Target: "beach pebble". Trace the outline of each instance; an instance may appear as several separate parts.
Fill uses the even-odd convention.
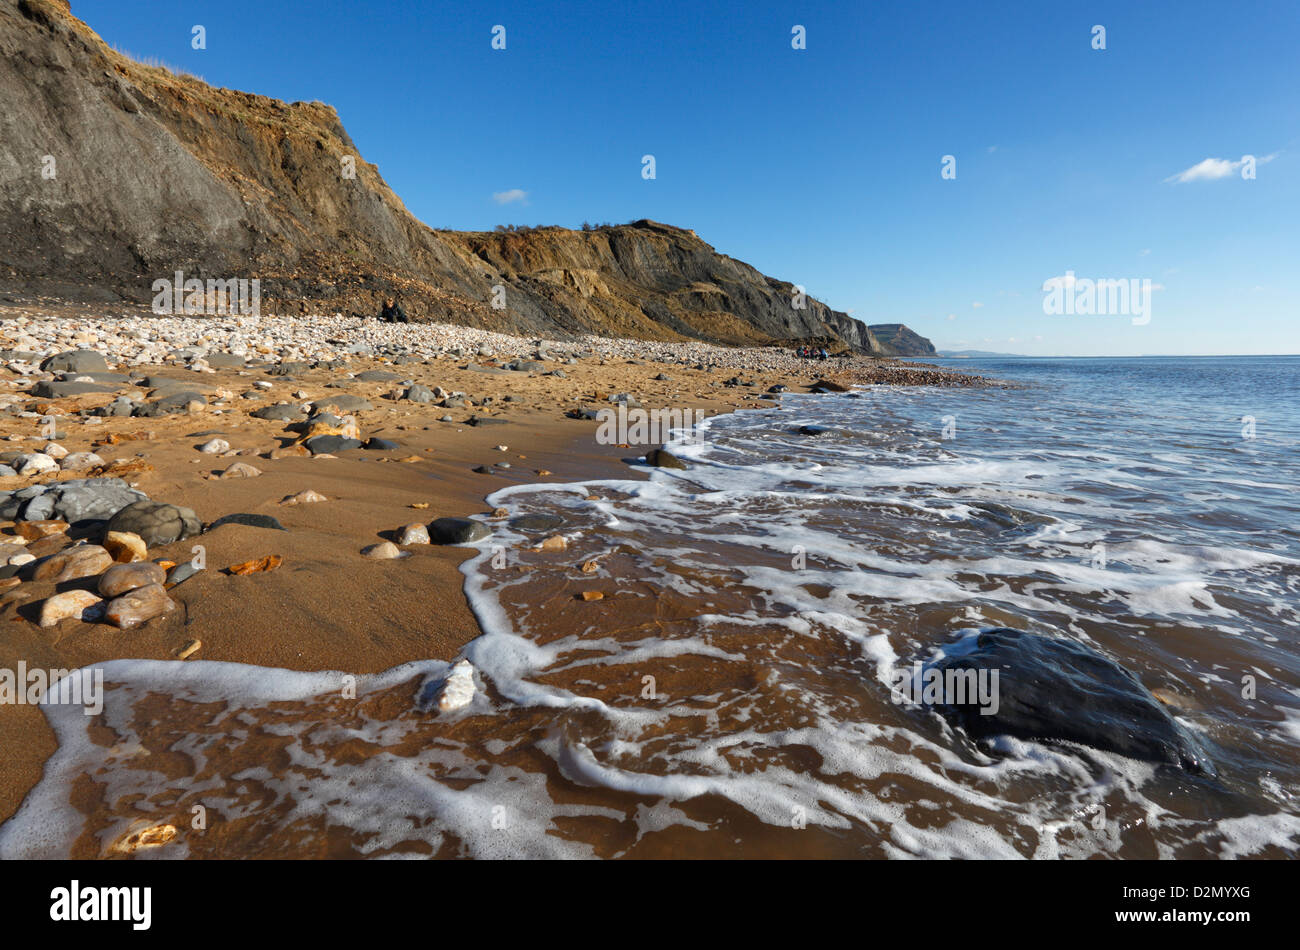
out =
[[[244,462],[235,462],[221,473],[220,478],[225,479],[255,477],[262,474],[260,470]]]
[[[182,660],[186,659],[198,651],[202,646],[202,641],[198,639],[192,639],[183,647],[174,653],[177,659]]]
[[[14,530],[17,535],[28,541],[34,541],[57,534],[65,533],[70,526],[66,521],[55,519],[43,519],[40,520],[21,522],[14,526]]]
[[[118,628],[128,629],[173,610],[175,605],[160,582],[139,587],[117,597],[108,604],[105,613],[105,619]],[[123,565],[123,567],[133,567],[136,565]]]
[[[33,574],[34,579],[41,580],[52,579],[57,583],[98,575],[115,564],[109,552],[99,545],[75,545],[48,558],[38,565]]]
[[[396,559],[410,556],[409,552],[402,551],[397,545],[390,541],[384,541],[364,548],[360,551],[363,556],[374,559]]]
[[[431,544],[431,539],[427,528],[423,523],[415,522],[402,527],[399,545]]]
[[[104,601],[87,590],[72,590],[49,597],[42,605],[39,617],[39,625],[44,628],[53,626],[62,620],[70,618],[92,622],[102,617]]]
[[[198,567],[192,560],[179,563],[172,568],[166,578],[166,587],[173,587],[183,582],[198,573],[202,568]]]
[[[66,455],[60,462],[60,468],[64,471],[81,471],[105,464],[104,460],[94,452],[74,452]]]
[[[0,550],[0,562],[7,566],[20,566],[33,562],[37,558],[20,545],[14,544],[4,544]]]
[[[284,506],[294,506],[302,504],[324,502],[328,500],[325,496],[313,490],[306,490],[293,495],[287,496],[278,503]]]
[[[99,594],[106,598],[115,598],[135,589],[165,582],[166,572],[162,566],[152,562],[144,561],[135,563],[121,563],[109,568],[100,578],[97,587]]]
[[[213,438],[199,447],[198,451],[204,454],[222,454],[231,450],[231,446],[227,440],[219,438]]]
[[[559,551],[566,550],[568,546],[568,540],[562,535],[553,535],[548,537],[538,544],[535,549],[543,551]]]
[[[441,712],[449,712],[468,706],[473,699],[476,689],[473,679],[474,667],[466,660],[459,660],[452,668],[444,681],[438,700],[438,707]]]
[[[117,563],[129,563],[147,560],[147,546],[140,536],[130,532],[109,531],[105,534],[103,545]]]
[[[61,460],[67,457],[70,453],[65,447],[55,442],[49,442],[42,449],[43,454],[55,460]]]
[[[49,455],[42,453],[32,453],[19,456],[15,461],[13,466],[19,475],[28,476],[57,470],[59,466],[57,461]]]

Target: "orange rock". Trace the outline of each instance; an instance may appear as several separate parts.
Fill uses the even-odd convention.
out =
[[[64,533],[68,530],[69,524],[61,520],[52,519],[17,523],[15,527],[15,533],[29,541],[34,541],[51,535]]]
[[[599,591],[584,591],[579,595],[583,601],[591,602],[603,599],[603,593]]]
[[[503,518],[509,516],[509,510],[504,507],[498,507],[493,510],[492,517],[495,518]]]
[[[582,564],[581,571],[588,574],[594,573],[599,570],[599,564],[597,559],[591,559]]]
[[[178,829],[172,824],[163,824],[148,826],[146,820],[139,820],[131,825],[127,832],[110,846],[110,852],[133,854],[140,850],[164,845],[174,840],[178,834]]]
[[[279,555],[269,555],[258,560],[245,562],[233,565],[228,568],[229,573],[233,575],[248,575],[253,573],[274,571],[283,564],[283,557]]]
[[[129,532],[110,531],[106,533],[103,545],[117,563],[128,563],[145,560],[147,556],[147,548],[144,541],[139,535]]]
[[[568,545],[567,539],[562,535],[554,535],[545,539],[536,546],[536,550],[549,551],[559,551],[567,549]]]

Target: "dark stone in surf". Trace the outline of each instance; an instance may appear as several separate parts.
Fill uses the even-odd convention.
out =
[[[847,387],[832,381],[826,380],[817,380],[809,389],[814,393],[840,393],[847,392]]]
[[[662,467],[683,470],[687,470],[687,465],[680,459],[660,447],[647,453],[645,462],[652,467]]]
[[[1187,730],[1180,726],[1132,673],[1094,650],[1065,638],[1043,636],[1007,628],[997,628],[979,632],[973,651],[942,658],[932,666],[939,670],[998,670],[998,710],[985,716],[972,697],[971,703],[938,707],[976,740],[1005,735],[1027,740],[1074,743],[1146,761],[1171,764],[1197,775],[1215,776],[1214,764]]]
[[[527,533],[554,531],[563,525],[563,519],[555,515],[541,514],[531,514],[518,517],[510,521],[510,526],[516,530]]]

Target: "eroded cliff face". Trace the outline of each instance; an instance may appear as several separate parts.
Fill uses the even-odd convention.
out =
[[[554,227],[492,233],[433,231],[410,215],[373,166],[364,161],[332,108],[322,103],[292,103],[210,86],[195,78],[138,63],[114,51],[58,0],[0,0],[0,239],[0,291],[149,303],[153,281],[182,270],[186,277],[260,280],[263,312],[341,311],[373,314],[385,296],[397,295],[411,316],[528,334],[593,333],[651,339],[699,339],[736,345],[807,340],[840,341],[864,353],[882,352],[867,326],[812,299],[796,308],[794,287],[716,251],[690,231],[648,221],[584,232]],[[495,287],[504,287],[504,310],[492,306]]]
[[[886,355],[923,357],[936,355],[936,350],[931,341],[921,336],[903,324],[881,324],[868,327]]]

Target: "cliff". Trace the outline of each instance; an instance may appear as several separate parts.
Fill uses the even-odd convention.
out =
[[[936,349],[930,340],[919,335],[903,324],[882,324],[880,325],[871,325],[869,329],[878,342],[884,354],[892,356],[916,356],[923,357],[936,355]]]
[[[6,104],[0,116],[0,292],[149,303],[153,281],[183,270],[187,278],[261,280],[262,312],[376,312],[383,297],[396,294],[414,319],[452,322],[531,335],[562,336],[584,332],[649,339],[698,339],[727,344],[789,343],[800,340],[839,341],[865,354],[883,352],[866,325],[811,298],[801,310],[790,306],[794,288],[716,250],[688,230],[648,221],[581,231],[553,227],[489,233],[434,231],[414,218],[350,139],[334,109],[320,102],[287,102],[211,86],[196,78],[139,63],[113,50],[59,0],[0,0],[0,91]],[[505,287],[505,309],[491,307],[496,286]]]

